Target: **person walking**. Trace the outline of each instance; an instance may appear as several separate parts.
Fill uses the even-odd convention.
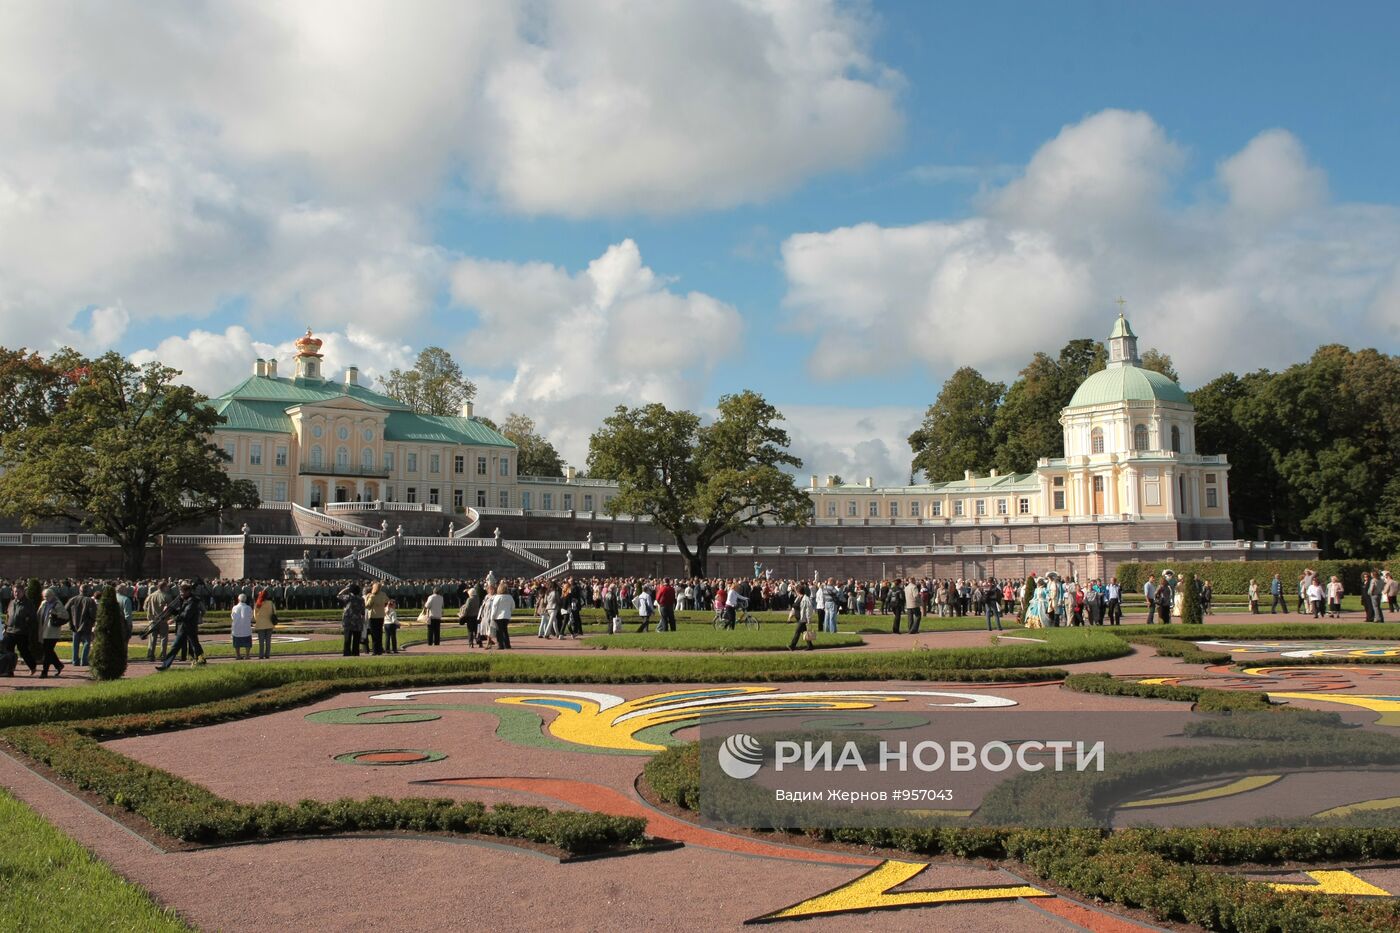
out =
[[[66,605],[71,630],[73,634],[72,643],[73,655],[72,662],[75,667],[89,667],[91,649],[93,642],[97,604],[91,593],[91,587],[85,584],[79,587],[78,593],[71,598]]]
[[[810,629],[813,611],[812,601],[808,595],[805,584],[799,584],[797,602],[789,611],[789,620],[795,622],[792,638],[788,646],[788,650],[796,650],[800,640],[804,641],[806,650],[813,650],[813,637]]]
[[[253,608],[253,628],[258,640],[258,658],[262,660],[270,659],[273,630],[278,621],[275,604],[266,587],[258,592]]]
[[[896,579],[885,598],[885,609],[893,614],[892,634],[900,634],[901,621],[904,611],[904,603],[905,595],[901,580]]]
[[[340,591],[337,597],[342,604],[342,613],[343,657],[360,656],[360,634],[365,618],[365,604],[359,584],[352,582]]]
[[[31,637],[38,624],[35,608],[31,603],[22,584],[16,584],[7,611],[3,637],[0,641],[0,675],[12,676],[17,665],[17,660],[22,658],[32,677],[37,669],[36,659],[31,650]]]
[[[60,677],[65,666],[56,654],[56,646],[63,636],[63,628],[68,622],[68,612],[53,588],[44,590],[44,600],[38,611],[38,617],[42,650],[40,678],[47,678],[50,666],[55,668],[55,677]]]
[[[158,672],[168,670],[177,654],[188,651],[192,666],[207,663],[199,641],[199,626],[205,613],[205,602],[196,596],[192,585],[187,582],[181,584],[178,598],[171,603],[170,616],[175,621],[176,632],[174,641],[157,666]]]
[[[639,613],[641,620],[637,633],[643,633],[649,631],[650,625],[650,620],[653,610],[653,598],[650,592],[642,587],[634,601],[634,605]],[[732,618],[726,615],[726,628],[733,628]],[[731,590],[730,596],[737,599],[738,595],[736,591]]]
[[[1259,605],[1259,587],[1256,580],[1251,578],[1248,585],[1248,597],[1251,614],[1256,615],[1260,614]]]
[[[919,634],[923,615],[922,611],[920,587],[914,579],[910,578],[903,587],[902,599],[905,611],[909,620],[908,632],[912,635]]]
[[[676,632],[676,606],[677,600],[675,588],[669,579],[665,579],[657,589],[656,594],[656,601],[659,611],[659,618],[658,631]]]
[[[1174,601],[1174,594],[1173,589],[1165,580],[1158,586],[1154,594],[1154,599],[1161,624],[1166,625],[1170,624]]]
[[[385,648],[383,643],[385,611],[388,601],[388,596],[380,582],[376,582],[371,585],[369,593],[365,601],[369,647],[372,654],[376,656],[383,654]]]
[[[836,633],[838,629],[838,592],[833,579],[829,578],[821,590],[821,597],[823,605],[822,630],[828,633]]]
[[[148,641],[147,661],[154,662],[158,655],[163,657],[169,646],[169,614],[171,599],[168,582],[163,580],[146,596],[143,607],[147,617],[146,637]],[[160,652],[156,650],[157,641],[160,641]]]
[[[1158,586],[1155,575],[1149,575],[1143,589],[1147,609],[1145,622],[1149,625],[1154,624],[1156,613],[1156,606],[1155,597]]]
[[[1382,594],[1388,609],[1393,612],[1400,611],[1400,606],[1396,605],[1400,598],[1400,583],[1388,570],[1383,572],[1382,587]]]
[[[385,649],[386,653],[395,654],[399,653],[398,640],[398,635],[400,624],[397,614],[397,603],[392,599],[386,599],[384,619],[384,627]]]
[[[995,621],[996,631],[1003,631],[1001,619],[1001,593],[1000,589],[994,580],[989,579],[983,582],[983,606],[986,618],[988,632],[992,631],[993,620]]]
[[[427,618],[427,627],[428,645],[433,646],[442,645],[441,630],[444,607],[444,602],[440,587],[433,587],[424,601],[423,611]]]
[[[1363,598],[1369,603],[1374,615],[1373,622],[1384,623],[1384,611],[1383,594],[1384,590],[1381,581],[1381,572],[1377,570],[1371,573]]]
[[[1122,611],[1122,586],[1114,575],[1106,586],[1106,617],[1109,625],[1116,626],[1121,625]]]
[[[248,603],[246,594],[240,592],[230,612],[231,624],[231,636],[236,660],[251,659],[254,624],[254,610]]]
[[[1275,573],[1270,584],[1271,602],[1271,607],[1270,614],[1275,614],[1281,608],[1286,614],[1287,610],[1283,595],[1283,585],[1280,574]]]
[[[494,596],[488,605],[491,619],[491,634],[499,650],[507,650],[511,649],[509,626],[515,606],[514,599],[505,583],[496,584]]]

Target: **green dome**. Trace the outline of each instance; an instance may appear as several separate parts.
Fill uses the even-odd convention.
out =
[[[1068,408],[1113,404],[1128,401],[1157,401],[1190,405],[1188,397],[1178,384],[1166,376],[1154,371],[1134,366],[1124,365],[1111,367],[1089,376],[1078,388],[1069,403]]]

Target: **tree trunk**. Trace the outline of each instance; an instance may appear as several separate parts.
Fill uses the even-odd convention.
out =
[[[146,547],[144,541],[136,544],[127,543],[121,544],[123,571],[124,580],[138,580],[142,578],[142,573],[146,556]]]
[[[686,563],[687,571],[691,579],[706,577],[706,568],[708,545],[698,541],[694,549],[689,546],[682,535],[676,533],[675,538],[678,548]]]

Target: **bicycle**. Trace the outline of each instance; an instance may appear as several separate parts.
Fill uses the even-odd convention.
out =
[[[735,628],[742,627],[756,631],[760,629],[760,620],[749,612],[748,607],[738,607],[736,611]],[[723,611],[717,611],[712,622],[713,629],[720,630],[727,628],[725,617]]]

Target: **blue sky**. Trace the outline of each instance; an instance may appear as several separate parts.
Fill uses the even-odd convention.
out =
[[[787,411],[810,471],[900,480],[909,456],[902,438],[958,364],[1010,379],[1032,351],[1106,331],[1119,293],[1145,343],[1171,351],[1188,387],[1223,370],[1285,365],[1326,341],[1400,348],[1399,7],[1384,3],[826,3],[533,3],[357,5],[352,15],[334,3],[144,7],[138,16],[52,3],[8,6],[0,25],[0,128],[15,144],[0,153],[0,343],[42,346],[64,342],[171,360],[201,389],[215,392],[311,325],[327,335],[328,365],[383,373],[429,342],[451,347],[480,385],[479,411],[531,413],[572,460],[581,462],[588,433],[610,406],[652,399],[705,408],[724,392],[754,387]]]

